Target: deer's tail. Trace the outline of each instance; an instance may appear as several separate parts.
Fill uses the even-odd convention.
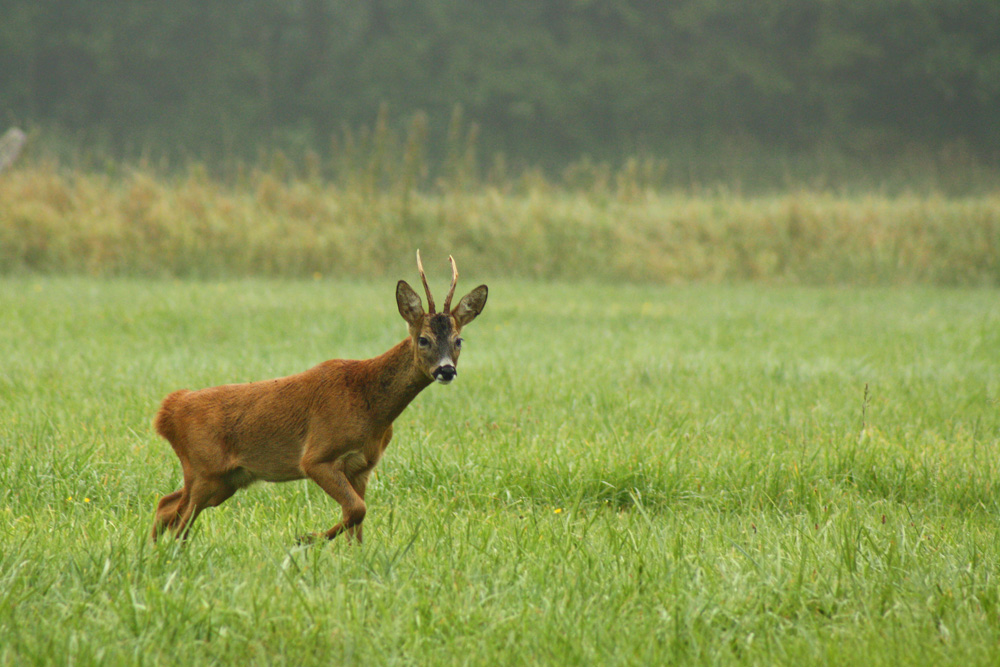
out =
[[[188,390],[182,389],[169,394],[163,401],[153,423],[155,430],[164,438],[176,447],[178,436],[176,425],[175,414],[178,404],[179,399],[188,393]]]

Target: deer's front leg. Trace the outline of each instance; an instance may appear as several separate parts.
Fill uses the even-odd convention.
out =
[[[368,479],[371,472],[371,467],[357,474],[350,478],[350,483],[362,501],[364,501]],[[363,523],[359,523],[347,528],[348,534],[360,543],[363,537]]]
[[[370,475],[380,459],[392,437],[392,426],[390,425],[379,440],[376,452],[373,458],[356,455],[352,457],[345,457],[345,473],[354,489],[362,501],[364,501],[367,486]],[[358,523],[346,529],[349,535],[361,543],[363,538],[363,523]]]
[[[341,521],[329,530],[323,533],[304,536],[300,541],[310,542],[321,535],[327,539],[332,539],[346,530],[354,532],[355,527],[359,528],[364,519],[366,512],[366,506],[362,498],[355,489],[345,473],[342,460],[335,461],[303,463],[303,469],[307,476],[317,483],[326,493],[341,505],[343,516]]]

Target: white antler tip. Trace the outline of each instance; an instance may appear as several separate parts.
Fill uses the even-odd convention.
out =
[[[435,306],[422,264],[419,248],[417,249],[416,254],[417,267],[426,293],[428,304],[428,313],[432,314],[435,313]]]
[[[457,266],[453,256],[449,255],[449,259],[452,270],[452,282],[448,293],[445,299],[444,312],[450,312],[451,303],[457,282],[458,274]]]

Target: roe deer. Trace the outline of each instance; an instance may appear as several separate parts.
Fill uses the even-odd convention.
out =
[[[327,531],[302,537],[303,542],[322,536],[331,540],[343,531],[360,542],[366,509],[364,498],[368,478],[391,439],[393,421],[421,391],[435,381],[446,385],[456,378],[462,328],[481,314],[487,300],[487,285],[477,287],[450,308],[459,272],[451,256],[452,282],[441,313],[437,313],[417,251],[417,266],[427,297],[428,309],[425,313],[420,297],[404,280],[397,283],[396,298],[399,313],[409,325],[409,336],[381,356],[366,360],[330,360],[304,372],[279,379],[172,392],[164,400],[154,422],[157,432],[170,442],[183,467],[183,488],[160,499],[151,536],[154,542],[165,529],[171,529],[176,537],[185,538],[201,510],[219,505],[239,489],[259,480],[278,482],[310,478],[342,506],[342,520]]]

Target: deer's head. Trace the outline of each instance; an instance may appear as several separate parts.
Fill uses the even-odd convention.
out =
[[[457,267],[453,258],[449,257],[452,269],[452,282],[444,302],[442,312],[438,313],[425,276],[418,249],[417,254],[417,265],[427,298],[428,307],[426,313],[419,295],[404,281],[398,281],[396,295],[399,312],[408,325],[416,362],[419,368],[432,379],[442,384],[449,384],[457,375],[457,363],[462,347],[461,329],[481,313],[487,301],[488,289],[486,285],[480,285],[463,297],[452,310],[451,305],[458,277]]]

